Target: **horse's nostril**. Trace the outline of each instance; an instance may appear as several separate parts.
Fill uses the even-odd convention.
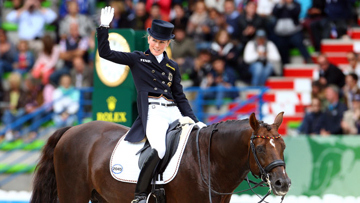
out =
[[[280,187],[282,186],[280,185],[282,185],[280,180],[278,180],[275,182],[275,186]]]

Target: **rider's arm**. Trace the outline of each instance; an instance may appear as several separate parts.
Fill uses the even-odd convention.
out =
[[[108,32],[108,28],[102,27],[100,27],[96,29],[98,30],[97,31],[98,49],[100,57],[111,61],[117,63],[132,66],[138,58],[138,54],[134,53],[129,53],[117,51],[114,51],[110,49],[108,38],[109,36]]]

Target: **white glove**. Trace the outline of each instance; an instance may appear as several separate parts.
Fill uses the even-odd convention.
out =
[[[103,9],[102,7],[100,20],[101,26],[108,27],[109,27],[110,23],[112,20],[114,16],[114,8],[112,8],[109,6],[104,8]]]
[[[199,122],[196,123],[196,125],[197,125],[201,128],[208,126],[204,123],[199,121]]]

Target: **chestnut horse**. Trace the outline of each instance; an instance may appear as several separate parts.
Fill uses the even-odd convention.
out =
[[[282,196],[287,193],[291,184],[285,170],[284,164],[275,164],[283,161],[283,152],[286,144],[278,133],[278,129],[282,122],[284,112],[280,112],[272,125],[257,121],[253,113],[249,119],[226,121],[211,125],[201,129],[197,137],[197,129],[191,133],[186,146],[177,175],[172,181],[164,186],[166,193],[166,201],[172,203],[197,202],[209,202],[211,198],[213,202],[230,202],[231,194],[219,195],[213,192],[209,195],[209,188],[202,178],[207,182],[210,174],[212,190],[225,193],[233,192],[250,172],[256,175],[260,175],[264,168],[268,168],[266,180],[275,194]],[[130,202],[134,196],[135,184],[120,182],[114,179],[110,174],[109,163],[112,152],[120,137],[130,129],[122,125],[100,121],[94,121],[89,123],[57,130],[49,139],[43,150],[35,175],[31,203],[81,203],[96,202],[123,203]],[[200,159],[200,168],[197,149],[199,145]],[[208,164],[208,152],[212,156]],[[208,151],[210,141],[211,143],[210,151]]]

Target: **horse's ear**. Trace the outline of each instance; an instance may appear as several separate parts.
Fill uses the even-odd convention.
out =
[[[250,117],[249,121],[250,125],[254,131],[255,132],[257,131],[259,127],[259,123],[256,118],[255,113],[252,113],[250,116]]]
[[[280,112],[276,117],[274,123],[277,128],[277,130],[280,126],[283,120],[283,116],[284,112]]]

